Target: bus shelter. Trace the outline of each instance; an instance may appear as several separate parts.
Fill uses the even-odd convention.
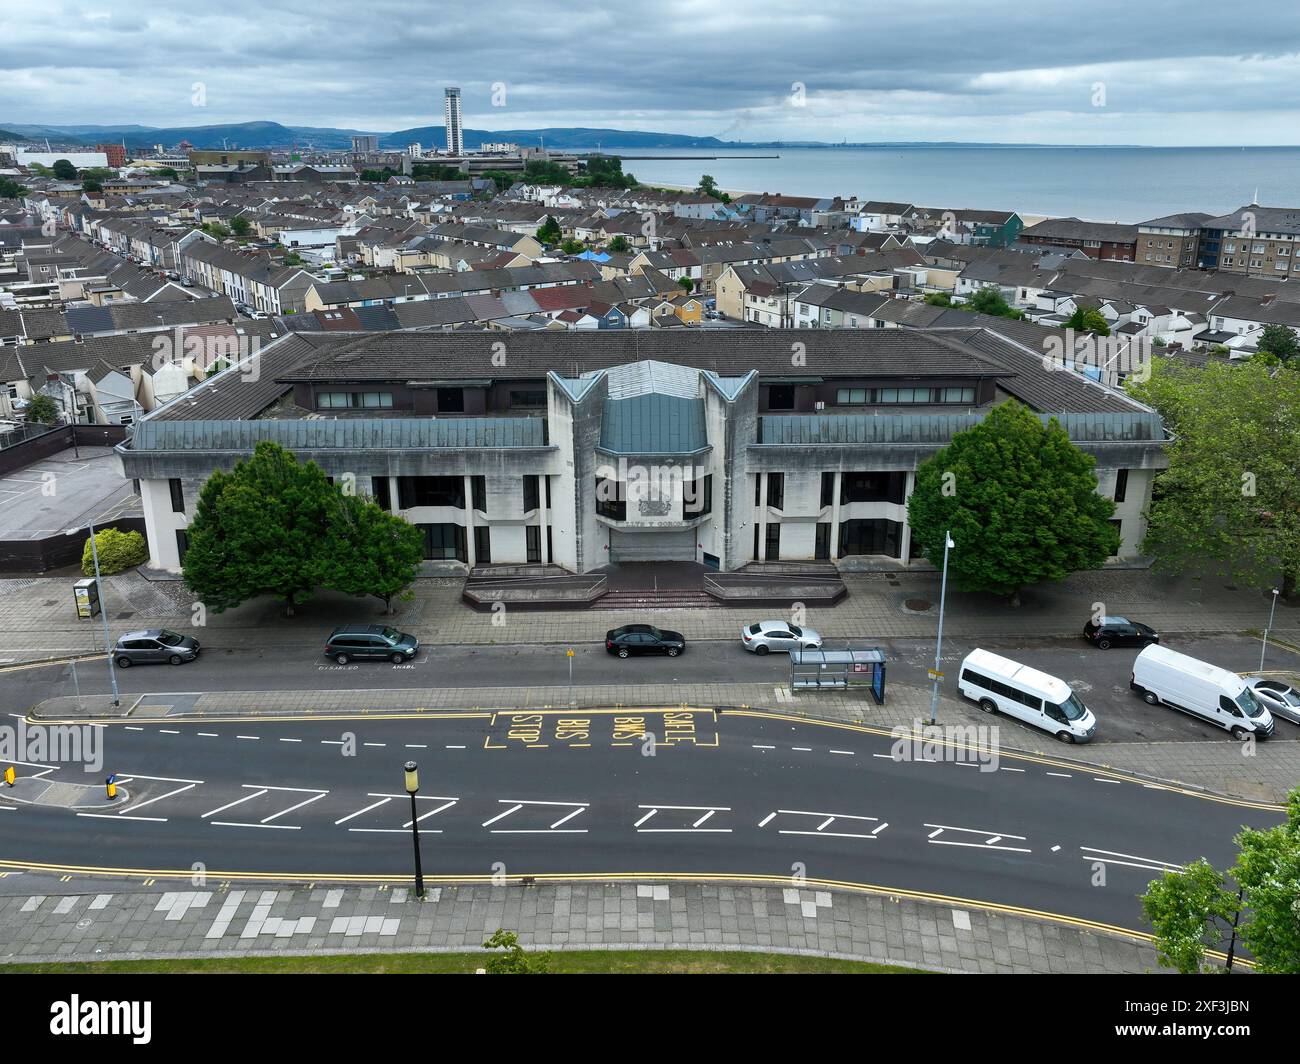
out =
[[[878,705],[885,702],[886,660],[880,648],[848,648],[840,650],[812,649],[791,650],[789,655],[791,664],[791,692],[812,689],[845,689],[855,687],[868,687]]]

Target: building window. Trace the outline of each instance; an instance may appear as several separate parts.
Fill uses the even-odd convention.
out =
[[[424,537],[425,558],[429,560],[458,560],[464,562],[468,561],[466,531],[464,526],[450,523],[422,524],[416,526],[422,530]]]
[[[771,385],[768,392],[768,405],[770,410],[793,410],[795,406],[795,387],[791,385]]]
[[[474,531],[475,564],[491,564],[490,535],[490,529],[485,526],[475,526]]]
[[[182,480],[178,478],[172,478],[168,480],[169,486],[172,511],[178,513],[183,513],[185,509],[184,496]]]
[[[701,516],[711,513],[712,505],[712,491],[713,479],[712,475],[707,475],[703,478],[693,481],[691,494],[685,497],[683,511],[686,518]]]
[[[885,519],[853,519],[840,524],[839,556],[854,555],[881,555],[897,558],[901,555],[902,523]]]
[[[541,548],[540,544],[541,534],[541,526],[529,525],[525,527],[526,543],[526,559],[528,564],[541,564]]]
[[[885,502],[901,504],[904,500],[906,485],[906,472],[851,472],[842,475],[840,503],[872,502]]]
[[[766,525],[765,550],[764,558],[768,561],[775,561],[780,559],[780,541],[781,525],[775,521]]]
[[[464,478],[459,476],[412,476],[399,478],[399,504],[402,509],[425,506],[445,506],[463,509],[465,505]]]
[[[830,547],[832,526],[830,522],[820,522],[816,525],[815,548],[815,560],[830,560]]]
[[[868,403],[868,389],[837,389],[837,405],[860,405]]]
[[[449,413],[464,412],[464,393],[462,388],[437,388],[436,393],[437,408],[439,413]]]
[[[767,473],[768,486],[767,491],[767,506],[778,510],[783,509],[784,499],[784,473]]]
[[[626,501],[624,497],[621,483],[617,479],[598,477],[596,481],[596,513],[608,519],[622,521],[626,519]]]
[[[547,404],[547,396],[545,390],[530,390],[516,391],[512,390],[509,394],[511,406],[525,408],[545,408]]]
[[[526,475],[523,479],[523,509],[525,513],[538,509],[540,503],[539,480],[538,475]]]
[[[823,472],[821,475],[821,485],[819,506],[824,508],[833,505],[834,499],[834,487],[836,474],[832,472]]]
[[[1124,468],[1117,471],[1114,498],[1115,503],[1121,503],[1125,501],[1129,469]]]
[[[375,502],[381,509],[391,512],[392,506],[390,485],[389,478],[385,476],[377,476],[372,478],[372,494]]]
[[[183,565],[188,548],[188,536],[186,531],[182,529],[178,529],[175,533],[179,563]]]

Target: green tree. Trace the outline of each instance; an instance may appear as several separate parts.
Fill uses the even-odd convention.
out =
[[[1185,974],[1214,970],[1218,965],[1206,959],[1206,952],[1227,946],[1233,922],[1239,917],[1238,934],[1255,958],[1260,972],[1276,974],[1300,974],[1300,787],[1289,792],[1284,823],[1266,830],[1245,828],[1233,839],[1239,849],[1234,866],[1226,876],[1201,857],[1178,872],[1169,872],[1151,882],[1141,898],[1144,912],[1153,929],[1161,963]]]
[[[24,186],[10,179],[0,177],[0,198],[21,198],[25,195],[26,191]]]
[[[947,292],[934,292],[928,294],[924,297],[924,301],[927,305],[943,307],[949,307],[953,306],[951,294]]]
[[[384,602],[386,612],[391,613],[393,599],[410,587],[418,575],[423,555],[423,537],[420,530],[400,516],[386,512],[370,499],[341,493],[328,538],[329,544],[325,553],[331,564],[322,581],[328,586],[349,595],[372,595]]]
[[[613,237],[607,245],[606,250],[611,253],[626,253],[630,251],[630,246],[626,237],[620,234]]]
[[[954,436],[950,444],[920,466],[907,510],[915,545],[933,564],[942,565],[946,532],[950,532],[957,545],[949,560],[950,577],[958,590],[989,591],[1018,601],[1019,588],[1044,580],[1059,580],[1076,571],[1098,567],[1118,549],[1119,535],[1109,523],[1115,504],[1098,494],[1093,458],[1073,445],[1055,418],[1045,426],[1038,416],[1014,400],[996,406],[980,423]]]
[[[82,187],[83,192],[90,193],[99,193],[103,191],[103,187],[100,181],[92,178],[87,178],[83,180]]]
[[[227,227],[214,220],[204,223],[201,228],[205,232],[219,240],[223,240],[230,236],[231,232]]]
[[[558,243],[563,237],[562,231],[560,226],[554,217],[548,214],[543,224],[536,232],[536,239],[545,244],[549,245]]]
[[[1258,352],[1266,352],[1273,355],[1282,362],[1287,362],[1300,354],[1300,341],[1292,329],[1284,325],[1271,324],[1264,327],[1256,344]]]
[[[1181,870],[1165,872],[1161,878],[1151,881],[1146,892],[1140,896],[1144,914],[1154,931],[1154,941],[1160,965],[1173,968],[1182,974],[1196,974],[1214,967],[1206,958],[1206,951],[1220,947],[1231,924],[1238,904],[1235,895],[1225,888],[1223,875],[1202,858],[1191,863]]]
[[[1062,326],[1064,328],[1093,333],[1102,336],[1110,336],[1109,324],[1099,310],[1095,308],[1079,305]]]
[[[548,971],[551,959],[550,952],[526,952],[518,943],[518,937],[515,932],[499,929],[483,944],[483,948],[502,951],[488,958],[485,965],[488,974],[544,974]]]
[[[580,240],[570,238],[563,241],[561,245],[561,249],[565,255],[576,255],[581,253],[586,250],[586,245]]]
[[[1241,936],[1264,973],[1300,974],[1300,787],[1291,791],[1288,797],[1286,822],[1266,831],[1245,828],[1235,838],[1240,850],[1232,874],[1242,891],[1249,918],[1241,930]]]
[[[693,291],[695,282],[690,276],[682,275],[677,278],[677,285],[681,287],[687,295]]]
[[[1023,314],[1009,305],[996,285],[989,285],[983,287],[969,298],[962,308],[975,312],[1017,320],[1023,318]]]
[[[56,425],[60,419],[59,408],[51,396],[43,394],[37,394],[31,398],[26,407],[24,413],[25,420],[30,423],[36,423],[48,425]]]
[[[150,171],[153,176],[160,178],[165,178],[174,181],[179,180],[179,174],[173,167],[159,167]]]
[[[716,181],[714,177],[705,173],[701,178],[696,190],[700,194],[715,198],[718,198],[718,189]]]
[[[65,158],[60,158],[53,163],[51,170],[52,176],[61,181],[68,181],[75,180],[78,175],[77,167],[69,160]]]
[[[1159,411],[1173,437],[1167,451],[1170,468],[1157,475],[1144,550],[1155,557],[1157,566],[1170,574],[1203,569],[1208,561],[1218,572],[1254,586],[1275,586],[1280,576],[1283,595],[1294,597],[1300,568],[1300,405],[1300,370],[1267,366],[1252,359],[1242,363],[1212,362],[1198,369],[1174,359],[1154,359],[1145,381],[1128,380],[1129,393]]]
[[[242,216],[236,216],[231,219],[230,230],[237,237],[245,237],[252,231],[252,225],[246,217]]]
[[[296,456],[273,442],[262,441],[250,458],[240,461],[231,472],[217,470],[208,479],[200,493],[194,517],[188,527],[189,544],[183,567],[183,581],[209,609],[217,614],[255,597],[270,594],[284,602],[288,616],[322,584],[332,564],[322,547],[327,542],[340,495],[314,463],[300,464]]]
[[[145,563],[149,557],[148,547],[145,539],[139,532],[131,531],[124,532],[116,528],[110,527],[95,532],[93,550],[90,538],[85,541],[81,562],[81,570],[86,577],[95,575],[95,554],[98,554],[99,571],[103,575],[111,575]]]

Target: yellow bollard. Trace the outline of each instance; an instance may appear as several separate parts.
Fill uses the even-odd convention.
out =
[[[107,778],[106,782],[107,800],[115,800],[117,793],[116,777],[114,773]]]
[[[11,787],[15,785],[16,774],[14,766],[9,766],[5,769],[4,776],[4,780],[7,785]]]

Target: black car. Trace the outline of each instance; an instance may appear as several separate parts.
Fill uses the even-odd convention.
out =
[[[1108,649],[1114,646],[1143,647],[1161,642],[1159,634],[1149,626],[1120,616],[1104,616],[1098,622],[1090,619],[1084,627],[1083,634],[1085,639],[1100,649]]]
[[[137,664],[153,664],[166,663],[178,665],[195,660],[200,652],[200,643],[192,637],[183,635],[164,629],[146,629],[126,633],[117,642],[113,650],[114,663],[120,668],[127,668]]]
[[[325,655],[342,666],[353,660],[388,660],[395,664],[409,662],[418,652],[420,646],[416,637],[384,625],[370,624],[361,624],[337,628],[331,633],[324,650]]]
[[[685,639],[680,633],[662,630],[650,625],[634,624],[607,631],[605,645],[607,652],[625,658],[633,654],[666,654],[673,658],[685,650]]]

